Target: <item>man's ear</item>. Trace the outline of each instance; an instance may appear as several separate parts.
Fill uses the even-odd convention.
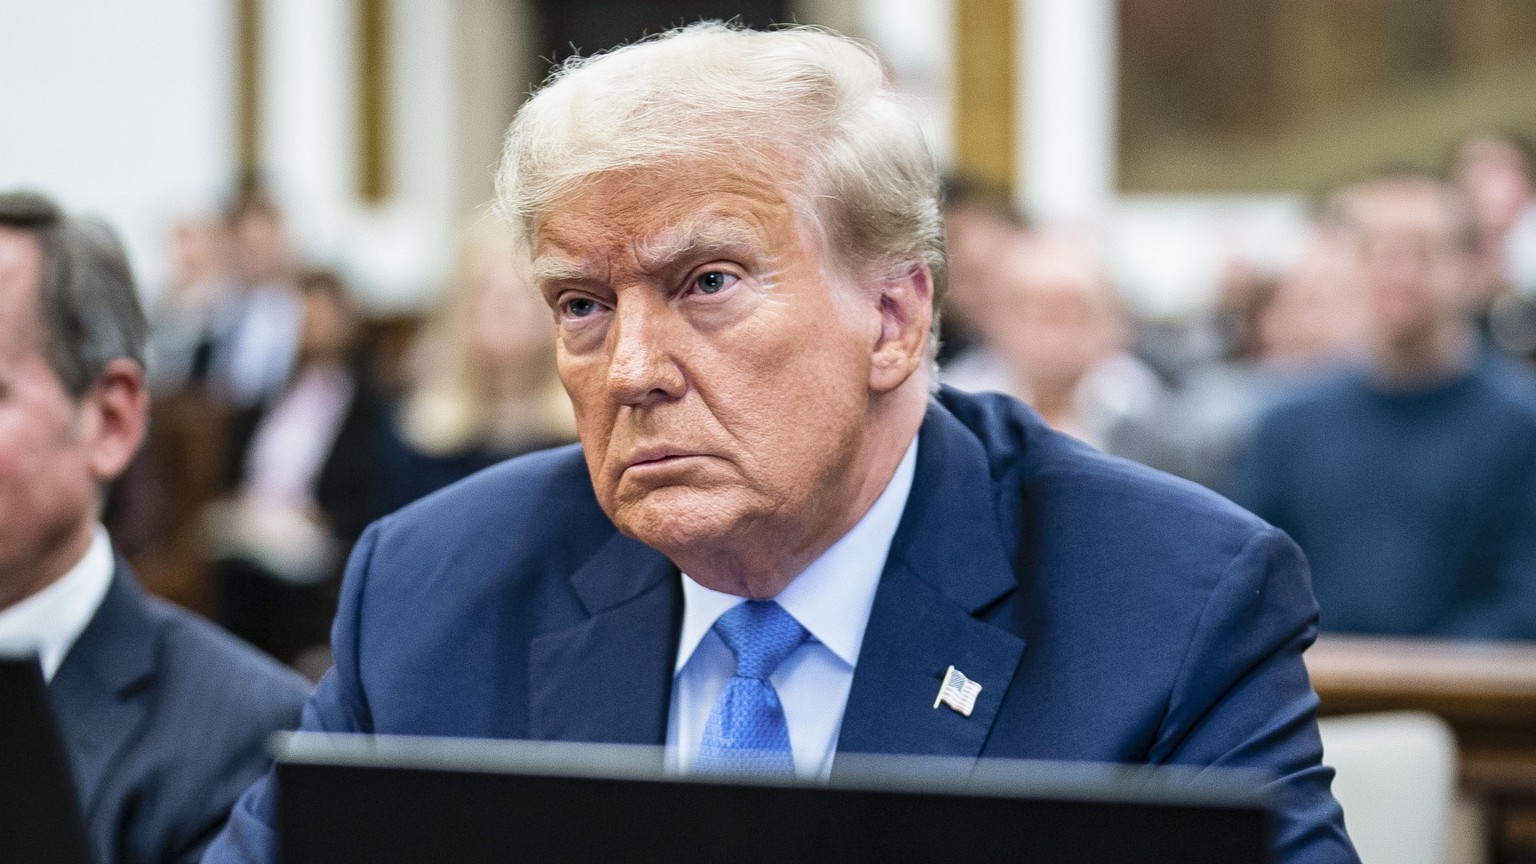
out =
[[[926,362],[929,331],[933,317],[933,291],[931,275],[927,265],[919,261],[913,263],[903,274],[883,280],[877,287],[881,327],[879,336],[873,348],[870,376],[870,389],[878,394],[895,390]]]
[[[124,472],[137,452],[145,436],[148,419],[148,396],[144,372],[138,364],[126,358],[118,358],[109,362],[84,397],[85,416],[82,431],[88,451],[88,468],[96,482],[105,483],[114,480]]]

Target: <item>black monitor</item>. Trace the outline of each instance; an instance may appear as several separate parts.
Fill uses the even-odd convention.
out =
[[[35,654],[0,654],[0,860],[9,864],[89,864],[90,860],[68,760],[54,721],[46,688]]]
[[[281,859],[286,864],[328,864],[451,861],[467,864],[514,861],[558,862],[724,862],[728,864],[923,861],[1047,864],[1261,864],[1270,860],[1271,815],[1255,775],[1047,763],[951,761],[902,757],[868,757],[840,764],[832,783],[762,783],[666,775],[661,749],[549,743],[365,737],[298,733],[277,741],[278,819]]]

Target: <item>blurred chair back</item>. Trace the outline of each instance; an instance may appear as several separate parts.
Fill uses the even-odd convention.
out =
[[[1319,722],[1324,751],[1324,762],[1337,770],[1332,790],[1344,808],[1346,826],[1364,864],[1446,864],[1449,845],[1450,824],[1456,786],[1457,747],[1450,727],[1438,717],[1424,712],[1407,711],[1326,718]]]

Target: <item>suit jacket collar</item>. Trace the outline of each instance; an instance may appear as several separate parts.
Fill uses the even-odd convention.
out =
[[[79,798],[86,813],[92,813],[102,782],[149,716],[148,699],[142,698],[155,679],[158,629],[129,565],[119,556],[111,586],[97,612],[66,657],[50,685],[50,694],[73,768]]]
[[[890,560],[904,563],[921,581],[973,614],[1013,591],[1016,581],[1011,562],[1015,550],[1010,548],[1016,514],[1001,512],[994,500],[994,481],[989,472],[987,456],[976,436],[942,405],[932,401],[919,434],[918,462],[913,489],[892,545]]]
[[[996,505],[986,455],[977,438],[946,409],[933,402],[920,432],[916,478],[877,592],[839,738],[839,753],[898,753],[975,758],[980,753],[1024,649],[1024,639],[975,617],[1012,593],[1016,585],[1008,520],[1018,518]],[[983,686],[969,718],[934,701],[950,665]]]
[[[529,734],[534,739],[661,745],[665,739],[675,652],[681,614],[681,594],[676,567],[662,554],[616,531],[570,580],[586,617],[533,638],[530,645],[529,680]]]

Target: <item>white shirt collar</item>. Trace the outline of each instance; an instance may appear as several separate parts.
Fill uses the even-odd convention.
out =
[[[890,548],[910,493],[915,473],[917,440],[915,436],[886,488],[858,523],[798,576],[774,599],[801,623],[811,635],[851,667],[856,665],[869,615]],[[683,573],[684,612],[675,672],[685,667],[720,615],[744,601],[743,597],[711,590]]]
[[[38,653],[45,681],[51,679],[100,606],[110,586],[114,569],[114,557],[106,529],[98,524],[89,547],[82,559],[62,577],[35,594],[0,612],[0,646]]]

